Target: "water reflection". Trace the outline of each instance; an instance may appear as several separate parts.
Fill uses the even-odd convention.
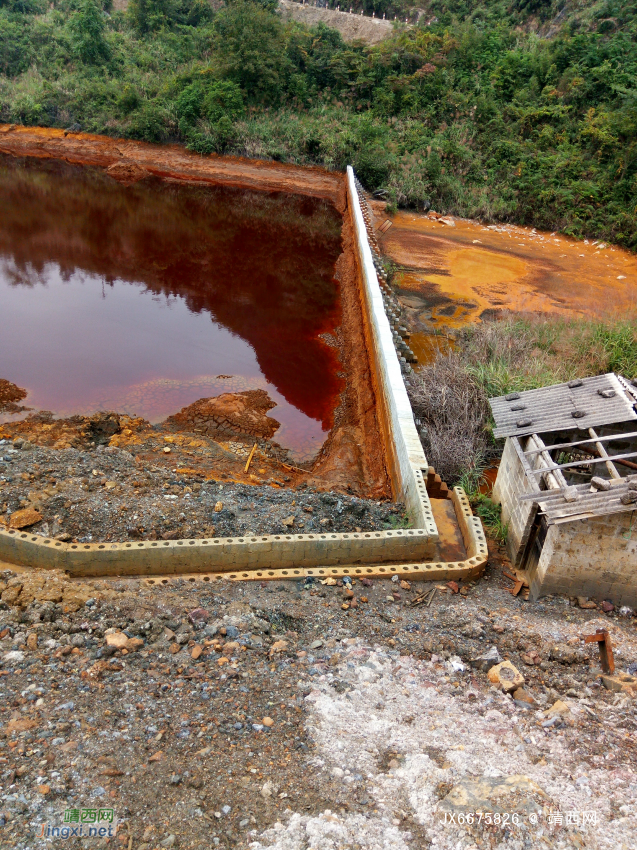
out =
[[[98,170],[84,169],[61,162],[0,158],[0,375],[28,389],[27,404],[65,414],[108,408],[135,413],[156,422],[198,398],[227,390],[262,386],[279,405],[270,413],[283,424],[275,438],[301,456],[316,452],[330,427],[341,386],[337,350],[328,343],[341,314],[333,267],[341,250],[340,217],[328,203],[319,200],[211,187],[185,186],[152,178],[125,188]]]

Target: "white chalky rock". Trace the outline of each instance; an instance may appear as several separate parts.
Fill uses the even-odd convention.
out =
[[[3,660],[8,663],[15,663],[20,662],[24,660],[25,656],[24,652],[17,650],[7,652],[3,657]]]

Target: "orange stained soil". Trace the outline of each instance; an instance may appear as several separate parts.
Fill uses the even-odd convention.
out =
[[[320,198],[331,201],[342,213],[346,204],[346,185],[342,174],[332,173],[320,168],[310,168],[234,157],[200,156],[176,144],[160,146],[134,141],[81,133],[67,133],[61,129],[47,128],[34,128],[0,124],[0,152],[13,155],[60,159],[82,165],[93,165],[106,169],[110,176],[126,184],[134,183],[151,175],[162,178],[195,183],[211,184],[263,191],[278,191]]]
[[[633,315],[637,309],[637,256],[599,240],[578,241],[558,234],[551,234],[513,225],[487,225],[460,219],[437,220],[427,215],[399,211],[392,219],[393,225],[381,239],[382,250],[401,268],[394,279],[401,298],[422,324],[422,332],[413,335],[411,344],[420,362],[427,362],[453,331],[477,321],[490,311],[516,311],[579,317],[603,318]],[[375,204],[377,223],[387,219],[381,204]]]
[[[431,498],[431,505],[432,511],[439,535],[439,542],[437,546],[436,558],[442,562],[464,561],[468,556],[465,545],[459,527],[452,501],[449,499]]]

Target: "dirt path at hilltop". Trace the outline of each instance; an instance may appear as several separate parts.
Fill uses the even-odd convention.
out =
[[[314,26],[320,23],[338,31],[346,42],[362,41],[368,44],[376,44],[390,36],[393,31],[393,21],[377,18],[372,18],[366,15],[356,14],[351,14],[345,11],[324,8],[287,0],[280,0],[279,9],[284,19],[293,19],[309,26]]]

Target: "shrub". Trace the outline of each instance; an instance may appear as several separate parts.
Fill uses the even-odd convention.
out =
[[[78,58],[83,62],[89,64],[98,64],[107,60],[110,56],[110,49],[105,37],[106,26],[103,12],[94,0],[81,0],[79,8],[71,17],[69,21],[69,27],[73,49]]]

